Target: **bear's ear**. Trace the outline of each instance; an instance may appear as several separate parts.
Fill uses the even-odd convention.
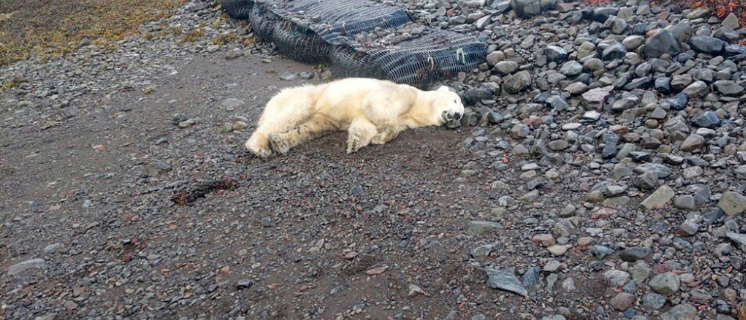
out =
[[[450,91],[448,87],[446,86],[441,86],[436,90],[440,92],[441,91]]]

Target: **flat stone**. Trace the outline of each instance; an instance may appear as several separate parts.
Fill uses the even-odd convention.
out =
[[[721,26],[735,30],[739,28],[740,24],[738,19],[735,13],[731,12],[721,23]]]
[[[739,193],[729,191],[724,193],[718,203],[718,207],[728,216],[738,216],[743,214],[746,210],[746,197],[745,197]]]
[[[734,243],[739,249],[745,252],[746,252],[746,234],[741,234],[733,232],[727,232],[725,235],[728,239]]]
[[[667,202],[673,198],[675,194],[673,190],[669,187],[665,185],[661,185],[655,192],[649,196],[640,204],[641,208],[649,210],[658,209],[663,208]]]
[[[476,236],[484,234],[490,232],[495,232],[502,229],[504,227],[500,223],[489,221],[469,221],[467,233],[471,236]]]
[[[46,269],[47,265],[45,260],[40,258],[35,258],[18,263],[10,266],[7,271],[8,275],[12,276],[20,274],[28,270],[35,269]]]
[[[679,304],[670,309],[664,313],[660,315],[660,320],[698,320],[697,308],[691,305],[687,304]]]
[[[696,134],[690,134],[684,141],[681,146],[681,150],[687,152],[703,148],[706,144],[706,140],[703,136]]]
[[[502,269],[495,269],[491,267],[486,267],[484,270],[488,277],[487,286],[493,289],[498,289],[518,294],[522,296],[528,296],[528,292],[516,276],[514,268]]]
[[[604,101],[613,89],[613,87],[600,87],[589,90],[582,94],[582,97],[585,102],[590,105],[602,105]]]
[[[707,36],[694,36],[690,39],[689,43],[694,50],[698,52],[710,54],[720,54],[722,51],[725,44],[722,40],[713,37]]]
[[[719,80],[714,83],[715,88],[722,94],[730,96],[736,96],[741,94],[744,92],[744,88],[740,85],[733,81],[729,80]]]

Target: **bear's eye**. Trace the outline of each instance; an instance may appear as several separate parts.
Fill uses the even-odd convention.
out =
[[[454,103],[457,103],[456,99],[455,101],[454,99]]]

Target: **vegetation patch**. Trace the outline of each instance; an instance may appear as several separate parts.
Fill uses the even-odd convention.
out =
[[[32,57],[47,59],[75,51],[84,39],[90,39],[92,44],[122,40],[127,36],[138,33],[138,27],[148,22],[155,21],[172,15],[186,0],[58,0],[54,1],[40,0],[0,0],[0,66]]]

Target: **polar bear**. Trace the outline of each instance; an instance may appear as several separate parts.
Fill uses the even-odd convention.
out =
[[[393,83],[389,81],[369,78],[346,78],[319,85],[307,85],[284,89],[270,99],[260,117],[257,128],[244,145],[254,155],[263,158],[268,157],[275,153],[284,155],[292,148],[309,140],[314,139],[335,131],[348,131],[347,154],[352,153],[370,144],[379,145],[384,144],[395,138],[402,130],[421,127],[447,125],[451,127],[458,126],[464,111],[464,107],[459,96],[444,86],[432,91],[424,91],[409,85]]]

